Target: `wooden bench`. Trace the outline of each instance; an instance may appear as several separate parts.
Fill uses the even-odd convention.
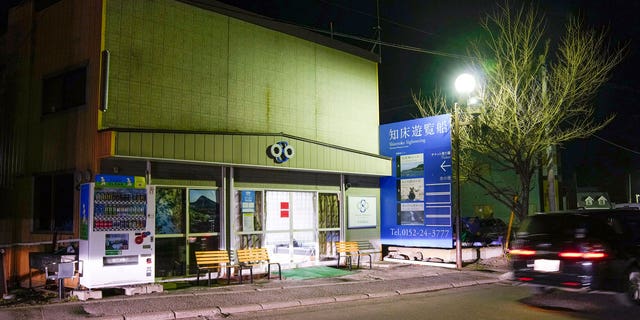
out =
[[[357,260],[357,267],[360,268],[360,257],[369,257],[369,268],[372,269],[372,259],[371,254],[367,253],[361,253],[357,242],[353,241],[347,241],[345,242],[336,242],[336,251],[338,254],[338,259],[337,266],[339,269],[340,261],[344,256],[345,260],[345,264],[351,271],[353,263],[354,256]]]
[[[227,280],[227,284],[230,284],[231,272],[231,267],[238,267],[231,262],[230,257],[228,251],[224,250],[216,250],[214,251],[196,251],[195,253],[197,268],[197,284],[199,285],[200,272],[203,271],[207,272],[208,276],[208,285],[211,285],[211,272],[215,271],[219,273],[223,268],[226,268]],[[239,282],[242,283],[242,277],[240,276]]]
[[[382,252],[381,249],[377,248],[368,240],[355,240],[354,242],[358,243],[358,248],[360,253],[367,253],[373,256],[376,255],[380,255],[380,259],[378,260],[382,260],[381,257]]]
[[[271,265],[277,265],[278,269],[279,279],[282,280],[281,269],[280,263],[276,262],[271,262],[268,253],[267,248],[248,248],[244,249],[240,249],[236,250],[236,257],[241,268],[240,273],[243,267],[249,267],[251,283],[253,283],[253,266],[257,266],[265,264],[267,265],[267,278],[270,279],[271,271]]]

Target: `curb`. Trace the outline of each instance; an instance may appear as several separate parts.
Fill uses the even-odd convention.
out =
[[[299,300],[301,306],[307,306],[320,304],[324,304],[336,302],[335,298],[333,297],[321,297],[317,298],[310,298]]]
[[[431,286],[414,288],[392,291],[383,291],[371,293],[353,294],[325,297],[308,298],[299,300],[269,302],[260,304],[249,304],[221,307],[223,306],[202,309],[153,312],[97,317],[94,319],[107,320],[144,320],[148,319],[153,320],[170,320],[190,318],[227,316],[236,313],[254,312],[281,309],[304,306],[309,306],[333,303],[338,302],[345,302],[389,297],[438,291],[448,289],[467,287],[479,285],[492,284],[503,280],[499,278],[494,279],[487,279],[446,283]]]
[[[247,304],[243,305],[232,306],[222,307],[217,307],[220,309],[220,313],[224,315],[236,313],[240,313],[256,311],[261,311],[263,310],[261,305],[259,304]]]
[[[173,311],[161,311],[157,312],[154,312],[138,313],[123,315],[124,320],[171,320],[175,319],[175,315]]]
[[[205,318],[210,317],[217,318],[221,313],[220,309],[216,307],[213,308],[202,309],[188,310],[184,310],[174,311],[174,319],[195,318],[203,317]]]
[[[261,304],[263,310],[269,310],[286,308],[295,307],[301,306],[301,305],[300,301],[294,300],[290,301],[286,301],[270,302]]]
[[[457,279],[451,279],[445,282],[429,284],[416,287],[408,287],[400,289],[385,289],[381,286],[380,291],[367,292],[366,291],[340,295],[331,295],[315,297],[310,297],[279,301],[258,302],[235,305],[229,305],[223,304],[201,307],[197,309],[183,309],[184,305],[174,310],[126,313],[105,315],[93,314],[92,318],[103,320],[169,320],[193,318],[218,318],[240,313],[265,311],[326,304],[382,298],[387,298],[409,294],[416,294],[495,283],[510,280],[512,276],[511,272],[499,270],[489,278],[481,278],[473,280]],[[257,288],[242,290],[233,293],[252,292],[268,292],[274,290],[287,290],[286,285],[267,288]],[[179,297],[198,296],[205,296],[211,294],[206,292],[179,293]],[[329,285],[335,285],[344,283],[334,283],[332,284],[313,284],[303,287],[321,287]],[[132,300],[138,300],[137,296]],[[138,299],[145,299],[143,296]],[[370,281],[362,281],[365,283]]]
[[[396,291],[382,291],[384,292],[380,292],[367,294],[369,298],[383,298],[395,296],[399,295],[400,294]]]
[[[335,301],[338,302],[344,302],[362,300],[368,299],[371,297],[367,294],[361,293],[363,294],[358,294],[342,295],[334,297]]]

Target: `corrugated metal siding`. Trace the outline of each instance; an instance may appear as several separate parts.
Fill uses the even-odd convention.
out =
[[[65,169],[74,168],[76,156],[76,133],[78,124],[75,109],[61,117],[55,115],[48,119],[42,121],[41,131],[42,141],[41,170],[50,172]]]
[[[262,185],[267,186],[280,185],[299,185],[304,183],[305,187],[311,189],[315,186],[324,186],[335,187],[336,190],[339,190],[340,182],[340,178],[338,174],[332,174],[305,172],[288,172],[285,174],[281,174],[281,171],[269,170],[263,170],[248,168],[241,168],[234,171],[234,182],[238,185],[249,184],[253,186],[258,186]]]
[[[109,110],[102,114],[101,129],[124,128],[214,132],[284,132],[296,136],[371,153],[378,152],[378,131],[379,115],[377,63],[339,50],[187,4],[168,0],[142,1],[106,0],[104,48],[110,50],[109,97]],[[231,148],[224,161],[228,161],[242,154],[252,155],[244,151]],[[198,140],[193,150],[195,155],[199,155]],[[140,10],[139,1],[144,3],[144,15]],[[197,161],[210,161],[206,158],[196,158]],[[211,154],[207,150],[202,155]]]
[[[300,170],[383,176],[391,175],[391,160],[387,158],[301,139],[277,135],[221,134],[208,134],[140,132],[113,132],[116,136],[113,156],[120,157],[134,157],[170,160],[179,160],[240,166],[283,168]],[[278,164],[268,157],[267,148],[278,141],[286,141],[294,147],[295,153],[294,157],[283,163]]]
[[[17,117],[16,113],[18,109],[15,105],[14,101],[7,99],[1,102],[8,103],[0,109],[0,187],[9,187],[13,186],[14,178],[23,172],[25,164],[25,143],[20,143],[20,126],[13,123]],[[26,128],[26,126],[21,127]]]

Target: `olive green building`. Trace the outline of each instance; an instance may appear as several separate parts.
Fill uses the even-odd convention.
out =
[[[78,238],[78,185],[92,181],[96,174],[142,176],[156,188],[156,278],[193,275],[193,251],[209,249],[234,249],[252,246],[268,246],[279,261],[291,267],[317,264],[335,258],[333,242],[343,239],[379,239],[379,227],[347,228],[348,198],[379,199],[379,177],[391,174],[391,159],[379,155],[378,57],[369,52],[290,25],[282,24],[214,1],[136,0],[75,0],[41,1],[26,0],[11,9],[3,53],[7,59],[2,112],[2,161],[0,165],[3,211],[0,215],[0,244],[6,249],[7,273],[15,282],[25,282],[29,274],[28,252],[52,250],[52,245],[74,244]]]

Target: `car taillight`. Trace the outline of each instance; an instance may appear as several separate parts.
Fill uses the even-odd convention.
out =
[[[584,246],[584,250],[578,251],[568,250],[570,251],[563,251],[558,254],[560,258],[575,259],[587,259],[594,260],[606,258],[608,255],[605,250],[603,246],[599,244],[589,244]]]
[[[567,251],[563,252],[560,252],[558,255],[563,258],[575,259],[579,258],[586,259],[599,259],[606,258],[607,254],[604,252],[578,252]]]
[[[508,252],[512,255],[528,256],[532,256],[536,254],[536,252],[535,250],[523,249],[512,249]]]

